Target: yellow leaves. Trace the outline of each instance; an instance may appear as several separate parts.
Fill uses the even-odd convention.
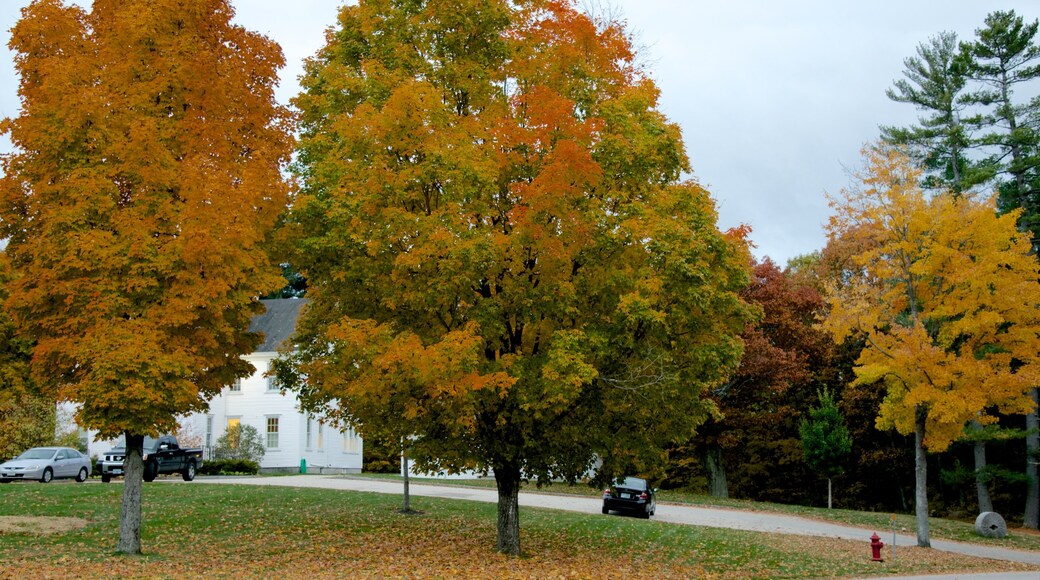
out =
[[[630,327],[634,328],[642,324],[648,324],[654,326],[661,326],[666,324],[668,313],[662,309],[661,301],[664,281],[660,278],[655,276],[645,278],[639,281],[633,291],[620,297],[617,310],[625,316]]]
[[[1029,253],[1029,242],[1015,230],[1015,216],[997,216],[992,199],[980,200],[943,194],[929,199],[917,186],[920,175],[894,150],[879,146],[864,150],[869,170],[861,177],[864,188],[842,193],[841,199],[831,201],[836,210],[828,227],[831,242],[852,248],[847,264],[826,283],[831,312],[824,326],[839,340],[857,332],[866,337],[867,345],[858,361],[857,382],[867,384],[883,380],[888,392],[877,424],[913,433],[915,407],[928,408],[927,447],[941,451],[960,435],[964,424],[989,407],[1024,408],[1027,390],[1035,383],[1040,337],[1036,306],[1040,302],[1037,263]]]
[[[546,361],[541,370],[542,378],[546,387],[544,392],[536,401],[537,405],[551,408],[555,407],[564,408],[571,403],[583,387],[591,383],[599,374],[594,365],[589,362],[589,337],[579,331],[557,331],[553,335]]]

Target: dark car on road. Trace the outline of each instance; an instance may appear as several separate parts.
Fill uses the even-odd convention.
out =
[[[645,479],[634,477],[625,477],[615,480],[611,486],[604,490],[602,513],[607,515],[612,511],[632,513],[643,518],[648,518],[654,514],[656,509],[655,489],[651,488]]]

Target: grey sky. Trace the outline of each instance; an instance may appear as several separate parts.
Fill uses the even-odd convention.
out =
[[[918,115],[910,106],[889,101],[884,92],[903,72],[903,59],[914,54],[916,46],[942,30],[955,31],[962,40],[970,39],[989,11],[1014,9],[1030,21],[1040,17],[1040,2],[1025,0],[994,2],[982,0],[873,0],[869,2],[833,0],[599,0],[617,8],[645,50],[642,55],[661,91],[661,110],[682,128],[694,175],[717,199],[723,229],[743,223],[750,224],[757,257],[769,256],[782,265],[792,257],[819,249],[826,243],[822,227],[828,215],[825,193],[835,193],[849,183],[846,168],[858,167],[860,146],[877,138],[879,124],[909,125]],[[324,41],[323,30],[334,23],[339,0],[233,0],[239,23],[281,43],[288,62],[278,94],[283,103],[296,93],[301,60],[315,52]],[[17,115],[18,105],[11,53],[0,53],[0,116]],[[0,28],[5,46],[20,10],[29,0],[0,0]],[[0,151],[10,151],[10,142],[0,140]]]

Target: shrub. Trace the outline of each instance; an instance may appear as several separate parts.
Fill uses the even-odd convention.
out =
[[[388,443],[375,439],[365,439],[364,443],[363,468],[363,472],[376,473],[395,473],[399,474],[401,470],[400,463],[400,443]]]
[[[213,449],[213,458],[219,460],[223,459],[246,460],[259,464],[265,453],[264,443],[257,429],[248,425],[233,425],[228,427],[227,431],[218,438]]]
[[[253,461],[241,459],[217,459],[205,461],[199,470],[199,474],[206,475],[238,475],[245,474],[254,475],[259,472],[259,464]]]

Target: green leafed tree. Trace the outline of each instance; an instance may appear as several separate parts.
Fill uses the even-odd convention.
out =
[[[326,45],[307,65],[297,104],[303,123],[297,172],[304,187],[283,232],[297,250],[286,258],[307,278],[309,303],[298,328],[294,350],[278,366],[281,380],[299,390],[305,405],[388,441],[406,437],[419,469],[493,470],[498,490],[498,551],[520,554],[517,493],[522,480],[578,479],[599,459],[601,479],[627,472],[657,476],[666,444],[687,439],[714,408],[702,395],[725,378],[741,357],[740,333],[751,313],[737,293],[747,282],[750,259],[743,231],[719,232],[713,200],[696,182],[679,180],[688,167],[679,130],[657,110],[658,90],[636,65],[628,36],[617,23],[598,21],[578,12],[569,0],[465,0],[458,2],[370,0],[343,7]]]
[[[917,47],[917,55],[904,59],[904,79],[898,79],[886,93],[893,101],[911,104],[920,111],[919,124],[908,127],[881,126],[883,140],[906,151],[925,172],[923,184],[926,188],[962,192],[989,178],[990,174],[984,167],[971,162],[968,152],[971,146],[970,125],[971,119],[964,119],[966,104],[964,97],[966,60],[959,52],[956,33],[944,32]]]
[[[143,436],[175,431],[179,415],[206,409],[208,399],[252,369],[240,356],[251,352],[261,337],[246,333],[250,319],[261,307],[257,298],[282,285],[278,268],[260,247],[289,199],[281,172],[291,152],[290,116],[272,98],[282,52],[271,40],[232,24],[233,10],[226,0],[94,0],[89,11],[57,0],[32,1],[13,30],[11,44],[20,81],[21,114],[3,124],[17,151],[4,159],[0,195],[0,226],[15,273],[5,305],[24,339],[34,342],[32,377],[54,399],[78,403],[77,422],[107,438],[126,434],[127,468],[117,551],[140,553]]]
[[[818,392],[819,406],[810,408],[809,417],[800,423],[799,429],[805,461],[812,470],[825,476],[828,482],[828,509],[832,508],[832,478],[843,473],[842,463],[851,451],[852,440],[843,417],[829,390],[824,389]]]

